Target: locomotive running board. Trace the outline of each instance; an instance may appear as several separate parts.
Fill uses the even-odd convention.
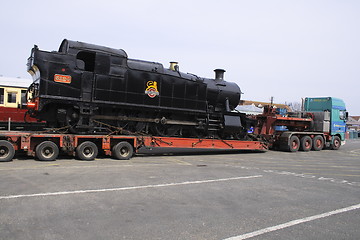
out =
[[[164,118],[154,118],[156,119],[148,118],[135,117],[119,116],[112,116],[94,115],[96,116],[92,116],[91,119],[95,119],[100,120],[98,119],[105,120],[110,120],[127,121],[142,122],[157,123],[173,125],[182,125],[193,126],[197,126],[197,124],[198,123],[189,121],[173,120],[169,120],[163,117]]]

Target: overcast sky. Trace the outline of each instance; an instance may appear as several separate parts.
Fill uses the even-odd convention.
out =
[[[180,71],[193,73],[202,77],[214,78],[214,68],[226,69],[225,80],[238,83],[243,93],[242,99],[262,101],[269,101],[272,95],[276,103],[293,102],[300,102],[302,97],[311,96],[331,96],[344,99],[351,115],[360,115],[360,0],[183,0],[173,1],[157,0],[148,1],[144,0],[104,0],[100,1],[84,0],[43,1],[39,0],[24,1],[13,0],[0,3],[0,44],[0,76],[30,78],[26,70],[26,61],[34,44],[38,45],[40,49],[50,51],[57,50],[63,38],[124,49],[130,58],[161,62],[166,68],[169,61],[179,61]]]

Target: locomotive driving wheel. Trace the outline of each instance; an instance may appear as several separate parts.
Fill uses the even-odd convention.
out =
[[[79,120],[79,113],[72,108],[71,108],[67,110],[66,115],[66,125],[70,127],[74,127],[78,124]]]
[[[72,133],[79,134],[86,134],[91,132],[91,130],[94,130],[88,125],[90,124],[85,125],[86,126],[80,126],[80,123],[82,123],[82,125],[84,125],[84,121],[83,117],[80,115],[79,110],[73,108],[69,108],[66,112],[65,125],[70,129],[68,130]]]
[[[119,128],[121,134],[128,134],[136,131],[135,129],[135,125],[136,125],[133,121],[125,120],[129,117],[131,117],[128,112],[124,111],[125,110],[120,110],[116,115],[118,119],[116,120],[115,121],[115,125],[118,129]]]
[[[156,135],[161,136],[182,136],[182,127],[179,125],[168,125],[159,123],[154,125],[155,133]]]
[[[157,120],[158,118],[158,122],[151,125],[154,133],[155,134],[159,136],[169,137],[180,136],[184,135],[183,134],[183,126],[179,125],[168,124],[167,121],[173,119],[171,118],[175,116],[169,115],[165,117],[165,116],[158,115]]]

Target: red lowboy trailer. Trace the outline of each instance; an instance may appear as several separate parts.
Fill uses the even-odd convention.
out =
[[[0,161],[11,161],[16,153],[20,151],[26,152],[28,156],[33,156],[42,161],[51,161],[56,159],[61,152],[74,156],[82,160],[94,160],[100,152],[120,160],[125,160],[131,158],[141,147],[150,148],[176,148],[199,149],[237,150],[267,151],[267,146],[264,142],[256,141],[224,140],[214,139],[181,138],[171,137],[138,136],[124,135],[85,135],[59,134],[27,132],[0,131]]]

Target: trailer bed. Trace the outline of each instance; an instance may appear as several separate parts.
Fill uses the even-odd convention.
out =
[[[259,141],[228,140],[214,139],[192,138],[163,137],[153,136],[117,135],[81,135],[69,134],[49,133],[18,131],[0,131],[0,161],[11,161],[15,154],[20,151],[26,152],[28,156],[32,156],[36,157],[40,160],[47,161],[51,161],[56,159],[60,152],[66,153],[70,155],[75,156],[83,160],[93,160],[100,152],[106,155],[115,157],[117,159],[130,159],[141,147],[150,148],[171,148],[204,149],[233,150],[242,150],[265,151],[269,148],[266,143]]]

